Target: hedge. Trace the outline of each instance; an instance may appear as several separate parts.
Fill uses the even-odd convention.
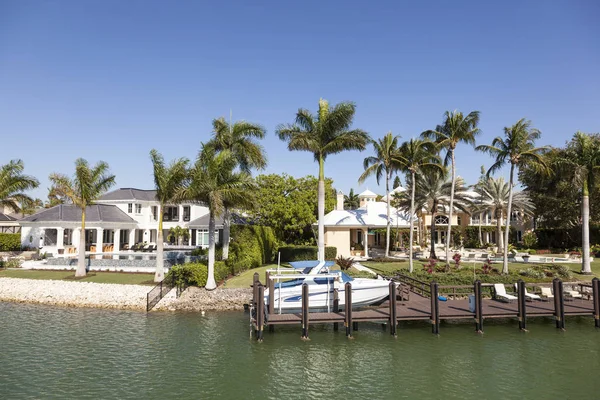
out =
[[[246,270],[262,266],[264,264],[271,263],[275,258],[277,245],[277,241],[272,229],[268,227],[253,225],[235,225],[231,227],[231,240],[229,248],[229,257],[227,261],[227,266],[230,274],[234,275]]]
[[[560,229],[538,228],[534,231],[537,237],[537,248],[556,248],[567,249],[581,247],[582,239],[582,235],[581,226],[577,226],[569,229]],[[600,243],[600,227],[598,226],[591,225],[589,231],[590,246],[591,245]]]
[[[278,249],[281,254],[281,262],[299,261],[310,260],[314,260],[318,259],[318,246],[283,246]],[[337,248],[332,246],[325,246],[325,260],[334,260],[337,256]]]
[[[21,250],[21,235],[19,234],[0,233],[0,251],[4,252],[5,251],[17,251]]]
[[[207,265],[201,262],[196,263],[188,263],[180,265],[176,265],[171,268],[167,276],[168,279],[174,279],[176,284],[183,284],[187,286],[193,286],[204,287],[206,284],[208,276],[208,269]],[[220,282],[226,279],[229,275],[229,269],[223,261],[216,261],[215,266],[214,276],[216,282]]]

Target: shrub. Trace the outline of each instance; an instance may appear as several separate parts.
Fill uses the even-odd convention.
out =
[[[0,251],[4,252],[5,251],[17,251],[21,250],[21,235],[19,234],[0,233]]]
[[[2,267],[7,268],[21,268],[22,264],[22,260],[18,258],[11,258],[9,259],[3,263],[5,265]]]
[[[166,278],[174,279],[175,283],[179,285],[182,284],[188,286],[195,286],[202,287],[206,285],[208,275],[207,266],[201,263],[187,263],[185,264],[172,266]]]
[[[534,268],[528,268],[526,269],[518,271],[520,275],[535,279],[544,279],[547,275],[543,272]]]
[[[528,232],[524,234],[522,238],[523,244],[526,248],[532,248],[536,246],[537,244],[537,237],[535,233],[533,232]]]
[[[284,262],[296,261],[315,260],[318,258],[318,250],[317,246],[284,246],[279,248],[279,252],[281,253],[281,261]],[[337,255],[337,247],[325,246],[325,259],[330,260],[334,260]]]
[[[192,256],[206,256],[208,253],[208,249],[206,248],[196,248],[192,250],[191,255]]]
[[[369,260],[373,262],[386,263],[404,263],[408,261],[405,259],[388,258],[384,257],[379,257],[377,258],[376,258]]]
[[[554,267],[554,269],[559,277],[565,279],[571,279],[573,275],[572,276],[572,272],[568,266],[562,265],[558,265]]]
[[[216,261],[215,263],[214,270],[214,274],[215,280],[217,283],[225,280],[230,274],[230,269],[226,264],[225,262],[221,261]]]
[[[229,253],[229,257],[226,263],[230,273],[235,274],[253,268],[259,267],[264,264],[272,262],[275,258],[277,243],[274,233],[270,227],[243,225],[233,225],[231,231],[232,239],[230,243]]]
[[[529,249],[531,250],[528,250],[528,254],[532,255],[536,255],[537,253],[537,251],[533,249]]]
[[[352,266],[354,262],[354,258],[346,258],[340,255],[336,260],[336,263],[340,268],[343,271],[349,270]]]

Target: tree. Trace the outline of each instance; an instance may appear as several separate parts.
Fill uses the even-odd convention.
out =
[[[410,179],[407,183],[407,188],[412,194],[414,184],[415,199],[414,203],[417,209],[426,208],[431,215],[430,229],[431,241],[430,258],[437,258],[435,251],[436,216],[440,213],[445,213],[449,211],[452,194],[452,181],[448,182],[447,171],[443,170],[435,169],[424,174],[416,175],[415,180]],[[454,207],[468,214],[472,201],[462,178],[458,177],[455,182],[454,189]],[[446,236],[446,244],[449,244],[451,236]],[[452,222],[448,220],[448,226]]]
[[[325,189],[324,163],[327,156],[350,150],[364,151],[369,140],[369,134],[359,129],[350,130],[356,109],[355,103],[343,102],[331,107],[326,100],[320,99],[318,112],[315,116],[305,109],[299,109],[296,115],[295,124],[279,125],[277,131],[279,138],[287,142],[289,151],[307,151],[313,154],[315,161],[319,163],[318,204],[318,259],[323,262],[325,258],[324,231]]]
[[[559,165],[567,167],[574,182],[581,188],[582,204],[581,210],[582,236],[582,268],[581,272],[584,274],[591,274],[589,229],[590,219],[590,194],[595,188],[596,175],[600,169],[600,134],[590,135],[578,131],[566,147],[566,157],[559,160]]]
[[[158,218],[157,246],[156,265],[156,269],[154,281],[159,282],[164,279],[164,250],[163,225],[164,207],[169,204],[176,204],[175,197],[177,193],[181,190],[187,178],[187,171],[189,160],[185,158],[175,160],[166,166],[163,156],[157,150],[153,149],[149,152],[153,167],[153,174],[156,193],[156,198],[159,203]]]
[[[455,156],[454,151],[459,143],[465,143],[475,146],[476,136],[481,133],[478,127],[480,111],[473,111],[465,117],[463,113],[455,110],[454,112],[446,111],[443,124],[437,126],[435,130],[429,130],[422,133],[423,138],[435,139],[439,147],[446,150],[445,165],[451,164],[451,178],[452,186],[450,194],[449,210],[449,220],[452,221],[453,214],[454,192],[456,181]],[[450,250],[450,241],[447,239],[445,248],[446,258],[446,263],[449,264]],[[449,223],[447,230],[447,237],[451,237],[451,223]]]
[[[102,161],[98,162],[92,169],[84,158],[78,158],[75,162],[75,173],[72,179],[65,175],[56,173],[51,174],[49,178],[53,185],[70,200],[71,203],[78,207],[81,211],[81,226],[80,241],[78,251],[78,264],[75,276],[80,277],[86,276],[85,257],[85,228],[86,208],[94,203],[98,198],[115,184],[115,176],[109,174],[109,167],[107,163]]]
[[[50,208],[62,204],[69,202],[69,200],[64,193],[60,193],[59,189],[53,185],[48,190],[48,194],[47,196],[48,200],[44,204],[44,208]]]
[[[417,174],[442,172],[441,160],[437,154],[436,146],[432,142],[416,139],[411,139],[400,146],[398,157],[402,165],[402,169],[408,174],[407,181],[414,182]],[[409,271],[413,272],[413,249],[414,227],[415,205],[415,195],[416,185],[411,184],[409,188],[411,193],[410,202],[410,217],[409,240]]]
[[[395,189],[402,186],[400,177],[397,174],[393,182],[393,189]]]
[[[248,173],[254,168],[260,170],[264,169],[267,164],[267,158],[263,147],[254,140],[265,138],[266,130],[261,125],[243,121],[238,121],[232,124],[228,122],[223,118],[213,120],[213,137],[210,144],[215,146],[215,151],[222,151],[227,150],[231,152],[237,163],[241,171]],[[226,202],[224,206],[223,247],[223,260],[228,260],[231,217],[231,208],[238,206],[238,204],[230,204]]]
[[[389,182],[394,172],[401,168],[401,163],[398,158],[398,142],[399,136],[393,136],[390,131],[382,138],[377,141],[371,140],[376,156],[370,156],[365,158],[363,164],[364,171],[357,181],[361,184],[370,176],[375,175],[378,185],[383,175],[385,175],[387,205],[386,210],[387,219],[386,228],[386,239],[385,258],[389,257],[390,237],[391,224],[390,217],[390,212],[391,204]]]
[[[178,193],[174,196],[177,201],[194,201],[207,205],[209,209],[209,238],[207,290],[212,290],[216,288],[216,284],[214,276],[215,256],[215,219],[223,214],[226,202],[243,206],[248,206],[252,204],[255,185],[250,175],[242,171],[234,171],[237,161],[234,155],[228,150],[217,152],[213,146],[207,146],[203,144],[196,161],[189,174],[190,179],[187,185],[180,189]]]
[[[360,200],[358,196],[353,190],[353,188],[351,188],[348,195],[344,195],[344,205],[345,209],[354,210],[360,207]]]
[[[167,238],[169,242],[174,243],[176,242],[179,246],[181,246],[183,240],[189,238],[189,230],[185,228],[178,226],[176,226],[170,229]]]
[[[41,199],[38,198],[34,199],[21,201],[21,211],[23,215],[31,215],[35,213],[40,209],[43,208],[44,203]]]
[[[17,214],[20,210],[19,204],[33,201],[30,197],[24,194],[24,192],[38,187],[39,183],[37,179],[31,176],[25,175],[22,173],[24,169],[24,164],[22,160],[17,159],[11,161],[7,164],[0,166],[0,206],[10,209]]]
[[[549,170],[542,154],[547,150],[547,147],[535,147],[535,142],[541,135],[540,131],[531,127],[531,121],[521,118],[514,126],[504,128],[505,138],[498,136],[493,140],[491,145],[483,145],[477,146],[476,150],[486,152],[496,159],[494,163],[487,172],[487,176],[499,170],[506,164],[510,164],[509,191],[507,210],[508,220],[506,224],[504,236],[504,243],[508,244],[510,225],[510,218],[512,207],[514,180],[514,174],[515,170],[527,165],[540,170]],[[503,255],[503,273],[508,274],[508,245],[505,245]]]

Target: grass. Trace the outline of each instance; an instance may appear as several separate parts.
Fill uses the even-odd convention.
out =
[[[276,269],[278,264],[268,264],[261,267],[252,269],[242,272],[242,273],[227,280],[223,285],[224,288],[248,288],[252,285],[254,273],[258,273],[260,281],[264,284],[265,276],[265,271],[268,269]]]
[[[153,274],[143,273],[130,273],[108,272],[89,272],[86,277],[80,278],[76,278],[73,271],[32,270],[13,269],[7,270],[0,270],[0,277],[18,278],[27,279],[54,280],[75,281],[101,283],[124,284],[153,285]]]

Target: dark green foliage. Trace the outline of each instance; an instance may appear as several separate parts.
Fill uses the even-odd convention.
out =
[[[463,244],[465,248],[479,248],[479,240],[478,236],[479,228],[476,224],[475,226],[468,226],[464,228],[463,239]],[[496,226],[481,226],[482,235],[488,232],[496,232]]]
[[[173,279],[177,285],[195,286],[202,287],[206,285],[207,277],[207,265],[200,263],[188,263],[186,264],[173,266],[165,279]]]
[[[366,271],[359,271],[352,269],[349,270],[345,272],[350,276],[354,278],[366,278],[375,279],[377,276]]]
[[[354,262],[354,258],[346,258],[341,255],[336,259],[336,263],[340,268],[343,271],[349,270]]]
[[[549,248],[561,248],[563,249],[581,247],[581,241],[582,237],[581,226],[578,226],[570,228],[558,228],[554,229],[550,228],[540,228],[535,231],[537,238],[537,247],[542,249]],[[590,236],[590,245],[592,245],[600,243],[600,226],[590,226],[589,232]]]
[[[284,262],[296,261],[315,260],[318,258],[318,250],[316,246],[284,246],[279,248],[279,252],[281,253],[281,261]],[[327,246],[325,248],[325,260],[334,260],[337,255],[337,247]]]
[[[191,256],[206,256],[208,253],[208,248],[196,248],[191,251]]]
[[[386,263],[404,263],[408,261],[405,259],[388,258],[382,257],[378,257],[380,258],[376,258],[369,260],[373,262]]]
[[[231,227],[231,238],[229,254],[229,258],[226,263],[231,274],[237,274],[248,269],[259,267],[264,264],[273,262],[275,258],[277,245],[277,241],[273,232],[272,228],[268,227],[253,225],[235,225]]]
[[[568,280],[573,278],[572,272],[567,266],[561,265],[534,265],[532,267],[518,271],[520,275],[531,278],[538,281],[548,279],[559,278]]]
[[[19,234],[0,233],[0,251],[17,251],[21,250],[21,235]]]

